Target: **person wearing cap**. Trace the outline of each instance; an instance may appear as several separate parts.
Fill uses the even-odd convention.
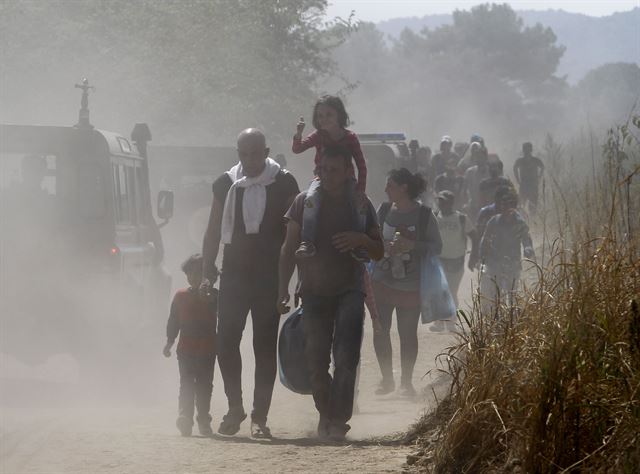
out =
[[[437,197],[439,209],[435,215],[442,239],[442,248],[440,259],[451,293],[458,307],[458,291],[464,272],[464,266],[467,247],[467,239],[471,240],[472,245],[470,263],[477,253],[476,245],[477,241],[476,230],[471,220],[462,212],[455,210],[455,196],[450,190],[445,190],[438,193]],[[454,330],[454,321],[435,321],[429,330],[439,332],[445,330]]]
[[[483,137],[476,133],[471,135],[471,136],[469,141],[464,150],[460,154],[461,158],[458,163],[457,169],[458,173],[463,174],[471,167],[478,164],[477,157],[478,157],[477,150],[474,150],[474,143],[478,144],[488,156],[489,154]]]
[[[543,162],[532,154],[533,148],[531,142],[525,142],[522,146],[523,156],[517,159],[514,164],[513,171],[515,178],[518,183],[522,207],[528,204],[531,213],[535,213],[537,208],[539,187],[539,183],[544,171],[544,166]]]
[[[453,142],[450,136],[446,135],[442,137],[440,144],[440,152],[433,156],[432,161],[432,176],[436,177],[442,174],[446,171],[446,166],[449,161],[455,161],[456,167],[461,158],[456,153],[452,151],[453,146]]]

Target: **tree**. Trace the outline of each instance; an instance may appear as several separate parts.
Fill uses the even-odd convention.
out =
[[[571,91],[569,115],[573,121],[579,123],[587,118],[591,127],[597,129],[605,129],[613,123],[625,123],[640,106],[640,68],[637,64],[629,63],[611,63],[591,70],[585,76]]]
[[[261,125],[271,137],[289,136],[292,123],[302,107],[308,108],[315,98],[318,81],[335,69],[330,52],[349,30],[339,22],[323,22],[327,0],[240,0],[232,2],[224,0],[159,0],[71,2],[60,0],[41,2],[9,0],[0,4],[0,29],[3,33],[0,59],[3,65],[2,120],[28,122],[74,123],[77,100],[71,85],[85,75],[98,87],[92,101],[93,121],[101,126],[125,131],[136,121],[149,121],[157,140],[187,143],[229,143],[241,128]]]
[[[419,32],[404,30],[388,51],[378,43],[373,47],[384,60],[386,74],[371,77],[363,67],[351,78],[361,83],[360,88],[368,91],[369,99],[353,94],[360,99],[355,105],[354,118],[363,117],[366,127],[404,128],[413,135],[433,142],[446,132],[463,139],[476,130],[490,138],[512,140],[515,135],[528,136],[534,132],[544,132],[550,124],[549,117],[561,117],[558,112],[567,89],[564,79],[554,75],[564,48],[555,44],[556,38],[552,31],[539,25],[527,28],[508,5],[478,5],[469,11],[456,11],[453,15],[453,24]],[[370,31],[358,31],[342,47],[355,44],[359,35],[373,36]],[[378,63],[375,53],[370,52],[370,61]],[[375,112],[370,100],[375,96]]]

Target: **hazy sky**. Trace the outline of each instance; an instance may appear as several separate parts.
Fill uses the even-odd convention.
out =
[[[329,17],[340,16],[345,18],[355,9],[357,19],[376,22],[391,18],[417,16],[440,13],[450,13],[455,9],[467,9],[482,2],[482,0],[455,0],[451,1],[433,0],[329,0],[330,5],[327,12]],[[640,0],[512,0],[506,1],[516,10],[532,9],[536,10],[557,9],[594,16],[608,15],[618,11],[627,11],[640,6]],[[497,3],[505,3],[499,0],[493,0]]]

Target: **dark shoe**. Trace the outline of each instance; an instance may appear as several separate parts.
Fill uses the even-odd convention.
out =
[[[198,423],[198,426],[200,435],[207,437],[211,437],[213,436],[213,432],[211,427],[209,423]]]
[[[251,427],[251,436],[256,439],[272,439],[273,437],[271,433],[270,428],[264,423],[258,423],[252,420]]]
[[[296,258],[308,258],[312,257],[316,255],[316,248],[313,242],[302,241],[295,253]]]
[[[366,249],[361,247],[355,249],[350,252],[350,255],[357,261],[361,263],[369,263],[371,259],[370,258],[368,253]]]
[[[383,379],[379,384],[377,389],[375,390],[375,394],[378,395],[385,395],[394,391],[395,389],[395,383],[393,379],[387,380]]]
[[[185,417],[181,416],[176,420],[176,426],[179,430],[182,436],[188,437],[191,436],[192,432],[193,421]]]
[[[330,425],[329,420],[325,418],[321,415],[319,421],[317,431],[318,433],[318,437],[323,440],[328,438],[329,436],[329,429]]]
[[[245,420],[247,416],[243,411],[235,411],[231,410],[224,416],[222,421],[218,429],[218,433],[229,436],[235,435],[239,431],[241,422]]]
[[[350,425],[343,423],[331,423],[329,426],[329,438],[333,441],[340,442],[344,441],[346,437],[346,433],[350,430]]]
[[[417,394],[415,389],[411,383],[405,383],[407,384],[402,384],[399,390],[399,395],[406,398],[415,398]]]

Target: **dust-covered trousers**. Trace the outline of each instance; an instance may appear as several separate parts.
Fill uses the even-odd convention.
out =
[[[230,410],[240,410],[243,406],[241,377],[242,373],[242,364],[240,345],[248,314],[251,311],[253,335],[253,346],[255,361],[253,409],[251,417],[254,422],[265,423],[271,403],[277,368],[277,341],[280,316],[277,310],[277,285],[248,284],[246,275],[223,274],[220,283],[218,306],[218,318],[217,347],[218,359]],[[277,272],[273,278],[277,281]]]
[[[521,267],[519,261],[515,262],[496,264],[485,264],[482,271],[480,285],[480,291],[485,307],[490,307],[497,303],[503,303],[513,304],[513,296],[518,287],[520,279]]]
[[[179,401],[179,416],[187,419],[193,422],[194,412],[194,404],[197,409],[197,419],[198,423],[211,423],[210,408],[215,361],[215,355],[203,357],[204,356],[193,356],[178,354],[178,361],[180,378]]]
[[[359,363],[364,321],[364,293],[357,291],[350,291],[334,296],[324,296],[304,295],[303,300],[304,328],[306,347],[305,351],[310,377],[314,401],[320,416],[334,423],[346,423],[352,416],[357,369]],[[335,369],[332,377],[329,373],[332,352]]]

